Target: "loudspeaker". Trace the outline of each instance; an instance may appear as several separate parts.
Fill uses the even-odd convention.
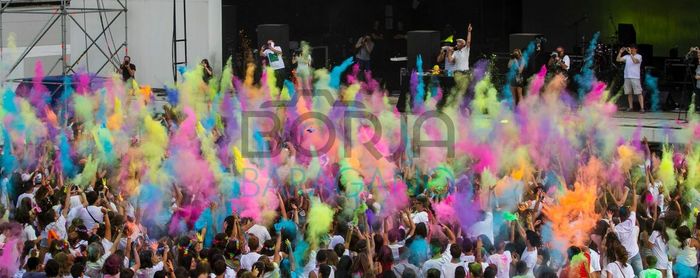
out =
[[[222,4],[222,55],[223,63],[225,63],[228,59],[234,55],[236,50],[238,46],[238,34],[236,18],[236,6],[230,5]]]
[[[440,32],[433,30],[416,30],[407,32],[407,53],[408,67],[409,71],[416,69],[416,58],[420,53],[423,63],[423,71],[425,72],[431,69],[437,62],[437,58],[440,48]]]
[[[276,46],[280,46],[282,48],[283,56],[285,60],[285,65],[290,60],[289,37],[289,25],[285,24],[263,24],[257,26],[257,45],[253,46],[257,50],[269,40],[273,40]]]
[[[626,46],[632,44],[636,44],[636,32],[634,26],[631,24],[618,24],[618,37],[619,43]]]
[[[509,35],[509,52],[516,48],[518,48],[522,50],[526,49],[529,43],[537,38],[542,36],[542,34],[534,33],[515,33]]]

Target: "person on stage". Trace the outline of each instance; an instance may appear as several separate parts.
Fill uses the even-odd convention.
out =
[[[695,62],[696,66],[694,78],[696,84],[695,85],[695,89],[696,99],[700,94],[700,48],[696,47],[695,47],[693,53],[694,51],[695,57],[696,55]]]
[[[625,110],[629,112],[633,110],[633,98],[632,94],[637,95],[640,106],[640,113],[645,113],[644,98],[640,79],[641,77],[641,71],[642,55],[638,54],[636,45],[633,44],[629,47],[624,47],[620,49],[616,58],[617,62],[625,62],[624,75],[624,92],[627,96],[628,102],[628,108]],[[627,54],[623,56],[626,51]]]
[[[515,100],[516,107],[523,99],[523,95],[524,79],[523,77],[524,63],[521,50],[516,48],[511,54],[511,58],[508,64],[508,69],[516,68],[515,76],[511,82],[510,87]]]
[[[355,57],[359,65],[361,71],[370,71],[371,69],[370,63],[371,55],[375,45],[370,35],[366,35],[361,37],[358,41],[355,46],[357,53]]]
[[[567,73],[570,67],[570,58],[565,52],[564,47],[558,46],[552,54],[548,63],[552,71],[555,72]]]
[[[276,84],[277,88],[282,88],[283,82],[286,77],[285,70],[285,65],[283,59],[283,54],[281,46],[277,46],[273,40],[268,40],[266,44],[261,47],[260,52],[260,56],[268,63],[265,65],[270,67],[274,70],[276,79]]]
[[[454,52],[454,48],[448,43],[445,44],[445,45],[441,47],[437,60],[438,63],[442,63],[444,60],[444,71],[446,75],[451,76],[453,72],[455,67],[454,63],[449,60],[451,60],[450,58]]]
[[[450,62],[454,63],[454,71],[458,73],[466,74],[469,70],[469,60],[471,44],[472,25],[469,23],[467,30],[467,36],[466,40],[462,39],[456,39],[456,45],[452,54],[449,58]]]

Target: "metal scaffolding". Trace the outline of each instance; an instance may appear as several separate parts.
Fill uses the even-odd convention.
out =
[[[172,59],[173,81],[177,82],[178,71],[177,67],[182,65],[186,66],[188,62],[187,47],[187,5],[186,0],[182,0],[182,16],[179,21],[177,5],[178,0],[173,0],[173,22],[172,45]],[[178,37],[178,26],[180,23],[183,30],[182,37]],[[178,52],[178,48],[179,44],[183,44],[184,53]],[[182,57],[181,54],[185,54]]]
[[[118,55],[119,51],[127,49],[128,20],[127,15],[127,0],[107,0],[118,4],[116,8],[105,8],[103,0],[96,0],[97,8],[74,7],[70,6],[70,0],[41,1],[3,0],[0,4],[0,23],[4,14],[38,14],[51,15],[31,42],[11,65],[10,69],[0,81],[5,82],[33,49],[46,35],[56,23],[60,22],[61,57],[55,62],[48,72],[52,72],[61,63],[61,75],[65,76],[75,73],[75,69],[82,59],[87,57],[88,53],[91,49],[97,49],[105,59],[95,74],[99,74],[108,64],[112,64],[115,68],[119,68],[120,63]],[[69,21],[80,29],[81,33],[86,39],[86,48],[79,53],[72,53],[69,60],[66,48],[67,30]],[[88,31],[85,23],[81,24],[76,15],[99,14],[101,30],[97,36],[93,37]],[[117,46],[112,36],[110,28],[122,16],[124,20],[124,40]],[[4,30],[0,24],[0,50],[4,43],[2,39]],[[107,47],[106,51],[97,41],[104,37]],[[111,38],[114,47],[110,47],[106,38],[108,34]],[[107,19],[106,26],[103,21],[103,15]]]

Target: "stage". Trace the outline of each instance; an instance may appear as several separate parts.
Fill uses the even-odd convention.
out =
[[[687,143],[681,141],[679,137],[681,132],[689,125],[683,121],[678,120],[679,112],[648,112],[644,114],[637,112],[617,112],[614,117],[615,124],[620,127],[621,133],[631,137],[637,128],[641,126],[641,137],[647,137],[649,142],[658,143]],[[681,112],[681,120],[686,118],[685,112]]]

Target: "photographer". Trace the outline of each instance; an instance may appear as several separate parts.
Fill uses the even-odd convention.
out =
[[[630,112],[633,108],[633,99],[632,94],[637,95],[640,105],[640,113],[645,113],[644,104],[644,98],[642,92],[642,88],[640,80],[641,76],[641,68],[642,56],[637,53],[637,48],[634,44],[629,47],[624,47],[620,49],[616,58],[616,62],[625,62],[624,75],[624,92],[628,97],[628,107],[626,111]],[[628,54],[623,56],[626,51]]]
[[[374,48],[374,43],[370,35],[365,35],[360,38],[356,44],[355,48],[357,52],[356,57],[358,63],[361,71],[367,71],[371,70],[370,64],[370,60],[371,54]]]
[[[447,44],[443,46],[442,46],[440,50],[440,54],[438,55],[437,62],[441,64],[444,60],[444,70],[448,76],[451,76],[454,70],[455,65],[454,63],[450,61],[449,57],[451,57],[454,51],[454,49],[451,45]]]
[[[263,59],[263,65],[271,67],[275,72],[276,82],[276,86],[281,89],[284,79],[286,78],[285,71],[285,66],[282,55],[283,55],[282,49],[280,46],[276,46],[273,40],[268,40],[266,44],[261,47],[260,51],[260,55]]]
[[[136,69],[135,65],[131,63],[131,59],[130,56],[124,56],[124,58],[123,62],[120,67],[120,71],[122,76],[122,80],[125,82],[130,79],[134,78]]]
[[[552,71],[557,72],[563,73],[567,73],[570,67],[570,60],[569,56],[565,54],[564,48],[560,46],[556,48],[556,50],[550,55],[550,59],[548,63],[549,66]]]
[[[209,63],[208,59],[203,59],[200,63],[200,64],[202,67],[202,78],[204,82],[204,83],[208,83],[211,79],[213,76],[213,70]]]

